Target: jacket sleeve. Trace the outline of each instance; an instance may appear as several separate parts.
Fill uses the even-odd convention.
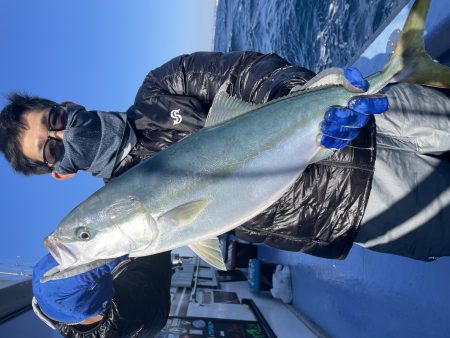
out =
[[[78,338],[129,337],[151,337],[163,328],[167,320],[170,309],[170,287],[172,271],[170,253],[166,252],[159,254],[133,259],[121,268],[114,280],[114,297],[111,305],[106,312],[102,321],[99,325],[92,329],[85,330],[82,326],[72,326],[59,323],[55,326],[64,337]]]
[[[304,83],[315,74],[306,69],[289,64],[286,60],[275,54],[262,54],[254,52],[233,52],[229,53],[211,52],[198,52],[192,54],[179,56],[150,72],[145,79],[137,94],[134,105],[130,110],[145,115],[153,121],[160,128],[191,132],[200,128],[203,124],[213,100],[220,87],[230,94],[250,102],[263,102],[287,94],[293,86]],[[182,121],[176,119],[176,113],[180,114]]]
[[[114,284],[115,288],[115,293],[114,300],[117,305],[121,320],[125,320],[127,324],[123,327],[129,327],[128,331],[134,332],[135,329],[142,326],[144,330],[148,332],[149,336],[161,330],[166,323],[170,310],[170,290],[172,271],[170,252],[167,252],[159,254],[138,258],[129,263],[126,268],[116,279]]]

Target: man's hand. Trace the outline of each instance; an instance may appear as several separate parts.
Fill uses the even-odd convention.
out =
[[[388,108],[388,99],[383,95],[379,94],[368,96],[355,96],[349,100],[347,107],[334,106],[329,108],[326,112],[321,127],[321,145],[330,149],[341,149],[358,136],[360,129],[366,125],[369,120],[371,114],[379,114],[385,112]],[[291,93],[309,88],[310,86],[325,85],[331,81],[342,82],[342,86],[351,92],[362,93],[367,91],[369,87],[368,83],[362,76],[358,69],[351,67],[345,68],[333,68],[323,71],[303,86],[296,86],[292,88]]]
[[[354,97],[349,100],[347,107],[331,107],[326,112],[320,130],[323,135],[321,138],[321,145],[327,148],[334,149],[341,149],[358,136],[360,129],[366,125],[369,120],[371,114],[379,114],[388,110],[388,101],[386,97],[381,95],[364,96]],[[363,91],[367,91],[369,84],[362,76],[360,72],[355,68],[343,68],[343,73],[346,79],[351,85],[360,89]]]
[[[34,296],[41,311],[49,317],[63,323],[81,323],[86,321],[91,322],[101,320],[101,316],[112,299],[114,292],[111,271],[122,261],[124,257],[119,258],[109,263],[75,276],[59,280],[50,281],[43,283],[40,281],[45,272],[59,264],[47,253],[36,265],[33,271],[32,286]]]

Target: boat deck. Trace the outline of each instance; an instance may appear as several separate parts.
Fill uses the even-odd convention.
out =
[[[304,254],[284,251],[262,246],[258,246],[258,256],[268,262],[286,264],[291,267],[293,291],[293,306],[317,324],[324,331],[334,337],[422,337],[450,337],[450,322],[448,318],[450,311],[450,257],[441,258],[431,263],[427,263],[397,256],[372,252],[355,245],[346,259],[342,261],[323,259]]]

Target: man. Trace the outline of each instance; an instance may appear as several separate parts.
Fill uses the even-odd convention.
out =
[[[95,111],[86,112],[82,106],[65,105],[60,106],[51,101],[17,96],[12,97],[13,103],[3,109],[2,118],[4,141],[0,143],[6,158],[17,171],[26,174],[51,173],[55,179],[71,178],[77,170],[86,170],[107,180],[119,175],[132,166],[202,127],[216,93],[221,89],[245,101],[261,103],[286,95],[295,87],[303,85],[315,75],[306,69],[288,64],[285,60],[274,54],[263,55],[251,52],[223,53],[196,53],[178,57],[149,73],[137,94],[134,105],[125,113],[111,114]],[[373,173],[375,132],[373,120],[353,110],[333,109],[327,115],[328,121],[322,125],[324,134],[322,143],[329,148],[341,148],[359,133],[359,128],[369,122],[354,142],[328,161],[310,167],[279,203],[236,231],[238,235],[254,242],[264,242],[270,245],[332,258],[345,257],[351,246],[367,202]],[[358,100],[354,108],[362,107],[365,113],[380,112],[386,109],[386,102],[381,98]],[[316,194],[320,191],[330,202],[326,205],[319,203]],[[347,71],[347,75],[364,84],[361,78]],[[352,193],[345,198],[338,198],[348,188]],[[351,211],[345,218],[339,217],[346,209]],[[68,121],[61,121],[60,114],[67,116]],[[280,213],[282,205],[287,208],[286,212]],[[348,182],[339,187],[335,182]],[[346,124],[353,128],[343,127],[338,124]],[[312,194],[307,189],[313,189],[316,193]],[[36,131],[32,126],[41,126]],[[336,133],[335,138],[327,136]],[[299,218],[303,222],[299,228]],[[277,230],[281,226],[289,228]]]
[[[10,105],[4,108],[0,118],[1,148],[7,159],[17,171],[27,174],[51,173],[54,178],[61,179],[73,176],[78,170],[86,170],[107,180],[117,176],[146,158],[202,127],[214,97],[219,90],[225,90],[230,94],[246,101],[265,102],[287,94],[294,88],[304,85],[314,74],[304,68],[293,66],[274,54],[265,55],[251,52],[197,53],[178,57],[149,73],[137,94],[134,105],[124,114],[111,114],[95,111],[87,112],[83,107],[71,104],[58,105],[51,101],[21,96],[12,96]],[[369,118],[370,113],[380,113],[388,107],[384,97],[351,100],[348,108],[333,107],[325,115],[322,131],[321,143],[330,148],[341,148],[350,142],[349,146],[338,152],[330,159],[310,166],[284,196],[274,205],[236,230],[237,236],[254,242],[261,242],[284,249],[301,251],[328,258],[344,258],[353,243],[367,204],[372,181],[375,159],[375,128],[373,118]],[[350,69],[345,69],[343,74],[352,84],[363,89],[367,84]]]

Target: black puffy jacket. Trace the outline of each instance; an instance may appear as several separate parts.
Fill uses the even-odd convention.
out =
[[[129,118],[137,134],[139,143],[128,157],[123,160],[116,169],[115,173],[119,173],[202,127],[214,97],[220,87],[232,95],[247,101],[259,103],[271,100],[289,93],[291,88],[310,79],[314,74],[306,69],[291,65],[275,54],[261,54],[253,52],[234,52],[228,53],[200,52],[177,57],[148,74],[137,94],[134,105],[128,110]],[[235,234],[242,239],[255,243],[263,243],[281,249],[306,252],[313,255],[330,258],[345,258],[351,247],[368,200],[373,174],[375,158],[375,133],[373,118],[351,144],[328,159],[309,166],[302,175],[280,200],[255,218],[235,229]],[[183,118],[181,123],[177,123],[176,113]]]

